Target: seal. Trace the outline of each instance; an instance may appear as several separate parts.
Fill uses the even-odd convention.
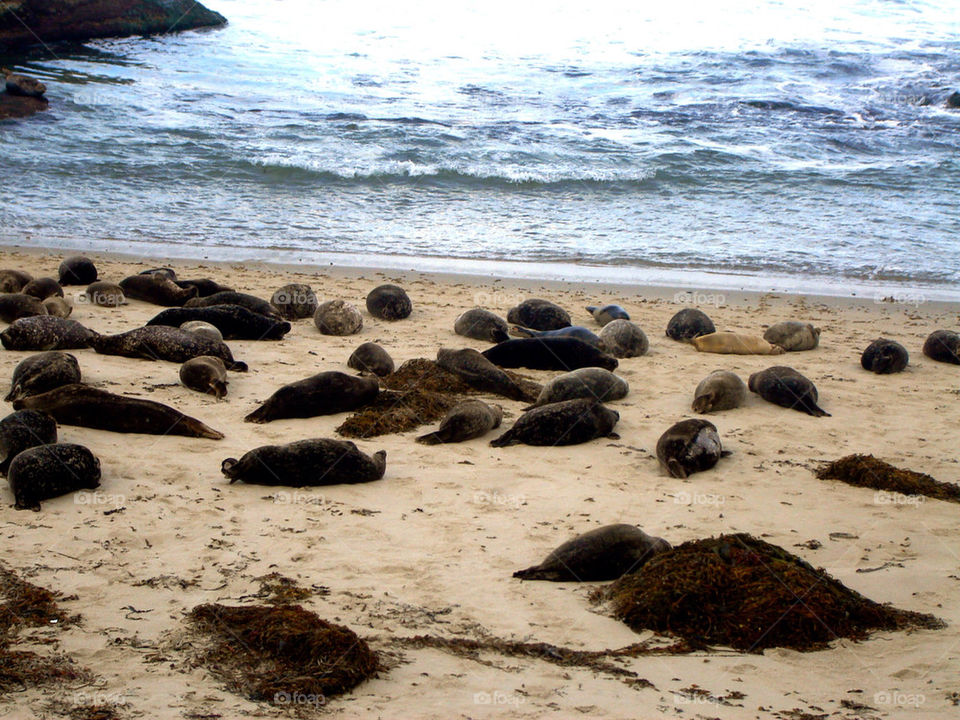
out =
[[[936,330],[930,334],[924,344],[922,351],[924,355],[935,361],[954,364],[960,364],[960,335],[953,331],[947,330]]]
[[[196,320],[183,323],[180,327],[181,330],[195,334],[215,342],[223,342],[224,338],[220,330],[216,326],[203,321]]]
[[[615,320],[620,319],[629,321],[630,317],[626,310],[619,305],[611,304],[602,306],[587,306],[586,309],[592,315],[594,319],[599,325],[604,326]]]
[[[366,306],[368,311],[373,317],[384,320],[391,321],[408,318],[412,311],[412,303],[406,292],[400,286],[389,284],[384,284],[373,289],[366,297]]]
[[[591,398],[603,403],[621,399],[629,393],[629,386],[626,380],[602,368],[588,367],[560,375],[549,381],[543,388],[535,403],[527,408],[527,410],[557,402],[580,398]]]
[[[379,344],[368,342],[360,345],[349,357],[347,363],[348,367],[363,372],[368,372],[380,377],[388,375],[394,371],[395,365],[393,360],[390,356]]]
[[[259,447],[244,454],[240,459],[228,458],[223,461],[221,467],[222,473],[230,479],[230,483],[239,482],[267,485],[282,485],[296,487],[364,483],[382,479],[386,468],[386,452],[382,450],[369,456],[359,450],[353,442],[322,438],[297,441],[284,445],[268,445]]]
[[[526,300],[508,311],[507,318],[508,323],[536,330],[555,330],[572,325],[571,320],[568,312],[556,304],[546,300],[534,298]]]
[[[23,271],[11,269],[0,270],[0,293],[17,293],[21,292],[23,287],[33,279],[32,275]]]
[[[811,324],[797,321],[783,321],[768,328],[764,333],[763,338],[770,343],[781,347],[787,352],[811,350],[816,348],[819,344],[820,330]]]
[[[723,370],[716,370],[699,383],[695,390],[692,408],[695,412],[704,413],[733,409],[740,406],[746,401],[747,387],[740,377],[731,371]]]
[[[116,307],[128,304],[122,288],[118,284],[102,281],[91,283],[85,290],[84,295],[91,304],[102,307]]]
[[[20,362],[13,371],[10,390],[4,400],[10,403],[20,398],[43,393],[63,385],[81,382],[81,371],[76,357],[68,353],[57,351],[49,351],[29,356]]]
[[[0,294],[0,322],[11,323],[20,318],[49,314],[42,301],[34,296],[21,293],[11,293],[7,294]]]
[[[16,509],[28,509],[39,511],[41,501],[57,497],[83,489],[94,489],[100,486],[101,471],[99,461],[88,448],[81,445],[68,443],[54,443],[35,446],[23,451],[13,459],[8,470],[8,480],[14,495]]]
[[[661,538],[648,535],[636,526],[625,524],[610,524],[584,533],[564,543],[551,552],[540,564],[515,572],[513,577],[525,580],[540,580],[558,582],[574,581],[578,582],[615,580],[628,573],[636,572],[655,555],[671,549],[671,545]]]
[[[120,395],[101,390],[82,384],[70,384],[41,394],[19,399],[14,402],[14,409],[33,409],[49,413],[61,424],[125,433],[136,433],[160,435],[173,435],[220,440],[223,434],[167,405],[158,402]]]
[[[354,305],[338,299],[325,302],[319,305],[314,315],[314,322],[319,331],[325,335],[345,336],[355,334],[361,331],[363,326],[363,320],[360,312]]]
[[[720,331],[698,336],[689,340],[699,352],[726,354],[755,355],[779,355],[785,352],[783,348],[772,344],[760,337],[727,331]]]
[[[36,351],[76,349],[90,347],[94,339],[99,336],[95,332],[72,320],[46,315],[17,319],[0,334],[0,341],[7,350],[19,350]]]
[[[609,409],[595,400],[582,398],[554,403],[527,411],[519,418],[511,429],[490,443],[494,447],[502,447],[519,443],[536,446],[554,446],[579,444],[601,437],[619,438],[612,430],[619,419],[619,413]]]
[[[6,476],[11,462],[20,453],[28,448],[57,442],[57,424],[53,417],[46,413],[33,410],[18,410],[0,420],[0,455],[3,459],[0,463],[0,474]]]
[[[196,297],[197,293],[196,288],[180,288],[166,273],[158,271],[146,271],[142,273],[127,277],[120,281],[119,285],[127,298],[138,300],[166,307],[174,307],[181,306],[189,300]]]
[[[618,361],[614,357],[575,338],[561,337],[552,338],[535,338],[513,339],[498,344],[486,350],[482,354],[493,363],[501,367],[511,368],[522,367],[533,369],[569,371],[583,367],[601,367],[611,371],[618,366]]]
[[[878,374],[889,374],[901,372],[907,367],[909,360],[908,352],[903,346],[895,341],[880,337],[874,341],[866,348],[861,357],[861,366],[865,369]]]
[[[732,454],[723,450],[717,429],[711,422],[701,419],[688,419],[674,424],[659,438],[656,448],[657,457],[672,478],[685,478],[694,473],[707,470],[715,466],[720,458]]]
[[[73,307],[68,303],[66,299],[58,296],[51,296],[42,301],[48,315],[56,317],[65,318],[69,317],[72,312]]]
[[[317,296],[309,285],[293,283],[285,285],[273,293],[270,302],[282,318],[289,320],[312,318],[318,306]]]
[[[34,278],[24,286],[21,291],[23,294],[30,295],[41,301],[49,297],[54,296],[64,297],[64,292],[58,281],[49,277]]]
[[[162,268],[153,268],[140,271],[139,275],[146,275],[144,276],[154,275],[159,276],[172,281],[177,281],[177,276],[175,270],[168,267],[164,267]]]
[[[748,381],[749,389],[771,403],[784,407],[797,410],[816,417],[831,416],[818,406],[818,393],[814,383],[794,369],[787,366],[775,366],[751,375]]]
[[[226,396],[228,383],[225,364],[221,358],[212,356],[198,356],[184,362],[179,371],[179,378],[185,387],[202,393],[214,395],[218,400]]]
[[[244,418],[246,422],[265,423],[284,418],[306,418],[350,411],[374,401],[379,393],[379,382],[375,376],[353,376],[337,371],[325,371],[302,380],[285,385],[272,394],[259,408]]]
[[[181,327],[185,322],[200,321],[216,327],[225,339],[250,340],[281,340],[291,329],[291,323],[263,315],[241,306],[228,304],[196,308],[172,308],[162,311],[147,322],[147,326],[160,326]]]
[[[233,291],[223,291],[204,297],[193,297],[182,305],[187,308],[199,308],[220,305],[237,305],[259,314],[278,320],[282,320],[276,308],[267,301],[249,294]]]
[[[599,336],[603,346],[607,352],[617,358],[639,357],[646,354],[649,348],[649,342],[643,330],[637,325],[626,319],[615,319],[605,324]]]
[[[556,330],[540,331],[519,326],[513,326],[510,330],[510,334],[517,337],[532,338],[573,337],[580,340],[602,351],[606,351],[601,338],[587,328],[580,326],[570,326]]]
[[[508,340],[508,325],[502,318],[487,310],[479,308],[474,308],[462,313],[454,322],[454,332],[458,335],[478,340],[496,343]]]
[[[438,430],[415,438],[417,443],[430,445],[452,443],[457,443],[483,436],[491,430],[500,426],[503,414],[500,405],[489,405],[481,400],[471,399],[460,403],[455,406],[442,418]]]
[[[173,280],[178,287],[185,289],[197,288],[197,297],[208,297],[217,293],[224,292],[234,292],[233,288],[218,283],[208,278],[200,278],[181,280],[174,277]]]
[[[98,272],[92,260],[84,256],[78,255],[68,257],[61,262],[58,269],[59,282],[61,286],[84,285],[88,285],[95,282],[98,277]]]
[[[222,359],[229,370],[243,372],[248,370],[246,363],[234,360],[229,347],[224,343],[214,341],[206,337],[167,326],[146,326],[116,335],[99,335],[90,342],[96,353],[150,360],[162,360],[179,363],[204,355],[210,355]]]
[[[477,351],[473,349],[456,350],[441,348],[437,354],[437,365],[443,369],[456,375],[472,387],[483,392],[488,392],[516,400],[529,401],[534,400],[517,382]]]
[[[677,341],[688,342],[696,337],[716,332],[716,327],[710,318],[701,310],[693,308],[686,308],[676,313],[669,321],[666,331],[667,336]]]

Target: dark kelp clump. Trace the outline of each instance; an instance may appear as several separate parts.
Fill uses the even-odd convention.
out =
[[[381,378],[381,382],[387,389],[403,392],[415,390],[438,393],[451,394],[471,394],[475,392],[471,387],[456,375],[438,366],[436,362],[421,357],[404,362],[395,372]]]
[[[906,495],[922,495],[933,498],[953,502],[960,502],[960,485],[938,481],[926,474],[899,468],[878,459],[871,455],[853,454],[839,459],[828,464],[816,471],[817,477],[821,479],[833,479],[855,486],[900,493]]]
[[[410,431],[423,425],[437,421],[461,400],[458,396],[416,389],[403,392],[389,391],[381,391],[376,399],[354,414],[336,428],[336,432],[346,437],[357,438],[369,438],[386,434]]]
[[[348,628],[327,622],[298,605],[233,607],[206,603],[194,608],[188,616],[195,628],[213,642],[198,659],[209,671],[226,683],[231,691],[254,700],[272,702],[277,698],[298,695],[322,700],[347,692],[380,670],[379,659],[366,643]]]
[[[648,630],[675,635],[693,644],[728,646],[742,651],[757,652],[770,647],[787,647],[802,651],[820,649],[837,638],[864,639],[870,631],[943,627],[943,623],[931,615],[905,611],[871,601],[786,550],[746,534],[735,534],[688,542],[654,557],[634,574],[626,575],[596,593],[594,599],[610,601],[615,616],[636,631]]]

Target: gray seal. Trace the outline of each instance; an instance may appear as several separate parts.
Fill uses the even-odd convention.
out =
[[[640,327],[631,321],[624,319],[615,319],[603,326],[599,336],[602,343],[607,352],[617,358],[639,357],[646,354],[649,348],[648,338]]]
[[[960,335],[954,331],[946,330],[936,330],[930,334],[924,344],[922,351],[924,355],[935,361],[954,364],[960,364]]]
[[[233,291],[222,291],[203,297],[193,297],[182,304],[186,308],[200,308],[221,305],[238,305],[256,313],[278,320],[282,319],[277,309],[267,301],[250,294]]]
[[[355,334],[361,331],[363,326],[363,321],[361,313],[355,306],[340,299],[327,301],[319,305],[314,315],[314,322],[319,331],[325,335],[343,336]]]
[[[731,371],[723,370],[715,370],[699,383],[695,390],[692,408],[695,412],[704,413],[733,409],[740,406],[746,401],[747,393],[747,386],[740,377]]]
[[[831,416],[817,405],[818,393],[814,383],[794,369],[786,366],[775,366],[750,375],[748,382],[749,389],[771,403],[784,407],[797,410],[816,417]]]
[[[58,296],[51,296],[42,301],[48,315],[56,317],[65,318],[69,317],[72,313],[73,307],[68,303],[66,299]]]
[[[337,371],[326,371],[296,382],[285,385],[272,394],[259,408],[244,418],[246,422],[265,423],[284,418],[305,418],[351,411],[374,401],[379,393],[379,381],[374,376],[353,376]]]
[[[820,330],[811,324],[797,321],[783,321],[770,327],[764,332],[763,337],[767,342],[781,347],[787,352],[811,350],[816,348],[819,344]]]
[[[127,298],[138,300],[162,306],[171,307],[181,306],[189,300],[196,297],[197,293],[196,288],[181,288],[165,273],[157,271],[150,271],[127,277],[120,281],[119,285]]]
[[[603,306],[587,306],[586,309],[593,317],[599,325],[604,326],[616,319],[630,320],[630,316],[625,309],[618,305],[611,304]]]
[[[618,413],[591,399],[575,399],[550,404],[527,411],[519,418],[511,429],[490,443],[494,447],[502,447],[519,443],[536,446],[555,446],[579,444],[601,437],[619,438],[612,430],[620,418]]]
[[[60,386],[81,382],[81,371],[76,357],[68,353],[57,351],[49,351],[29,356],[20,362],[13,371],[10,390],[4,400],[10,403],[20,398],[43,393]]]
[[[211,356],[198,356],[184,362],[179,371],[179,378],[185,387],[202,393],[214,395],[219,400],[227,395],[227,371],[222,358]]]
[[[526,300],[508,311],[507,318],[508,323],[537,330],[555,330],[572,325],[569,313],[561,307],[549,301],[535,298]]]
[[[240,459],[228,458],[222,462],[221,471],[232,483],[239,482],[267,485],[282,485],[295,487],[363,483],[382,479],[386,468],[386,452],[381,450],[369,456],[359,450],[353,442],[322,438],[302,440],[284,445],[270,445],[258,447],[244,454]]]
[[[225,343],[212,341],[211,339],[173,327],[158,325],[138,328],[121,334],[97,336],[90,342],[96,353],[150,360],[161,360],[182,363],[192,358],[207,355],[218,357],[223,360],[228,370],[246,372],[248,368],[246,363],[234,360],[231,350]]]
[[[0,474],[6,476],[10,464],[17,455],[28,448],[57,442],[57,424],[53,417],[46,413],[33,410],[18,410],[0,420],[0,455],[3,459],[0,463]]]
[[[181,330],[206,338],[214,342],[222,343],[224,339],[220,330],[215,326],[207,322],[196,320],[185,322],[179,326]]]
[[[0,270],[0,293],[17,293],[21,292],[23,287],[33,279],[32,275],[23,271],[11,269]]]
[[[526,409],[578,398],[591,398],[603,403],[621,399],[629,393],[629,386],[626,380],[602,368],[587,367],[557,376],[545,384],[535,403]]]
[[[316,294],[308,284],[291,283],[283,286],[273,293],[270,302],[283,319],[290,320],[312,318],[315,313],[319,303]]]
[[[203,307],[173,308],[162,311],[147,322],[147,326],[160,326],[181,327],[184,323],[192,321],[202,321],[216,327],[225,339],[252,340],[281,340],[291,329],[291,323],[261,314],[239,305],[228,304]]]
[[[585,327],[579,326],[569,326],[555,330],[541,331],[519,326],[513,326],[510,331],[511,335],[523,338],[543,338],[570,337],[578,339],[602,351],[606,351],[604,344],[600,337]]]
[[[397,285],[385,284],[373,289],[366,297],[366,306],[368,311],[372,316],[383,320],[391,321],[408,318],[412,311],[412,303],[406,291]]]
[[[666,469],[671,477],[685,478],[694,473],[707,470],[715,466],[721,457],[730,455],[730,451],[724,451],[716,428],[711,422],[701,419],[688,419],[674,424],[659,438],[656,448],[656,453],[660,462]]]
[[[459,335],[478,340],[496,343],[508,340],[508,326],[505,320],[492,312],[479,308],[473,308],[461,314],[456,320],[454,326],[454,332]]]
[[[54,443],[35,446],[23,451],[14,458],[8,469],[8,480],[15,497],[15,508],[40,511],[40,502],[83,489],[94,489],[100,486],[101,470],[99,461],[90,450],[80,444]]]
[[[220,440],[223,434],[167,405],[153,401],[120,395],[101,390],[82,384],[70,384],[41,394],[19,399],[14,402],[14,409],[33,409],[49,413],[61,424],[125,433],[138,433],[158,435],[173,435]]]
[[[611,371],[619,365],[616,358],[576,338],[562,337],[517,338],[500,343],[486,350],[482,354],[493,363],[501,367],[512,368],[523,367],[532,369],[569,371],[583,367],[601,367]]]
[[[42,301],[34,296],[21,293],[0,294],[0,322],[11,323],[18,319],[22,318],[48,314],[47,310]]]
[[[457,443],[483,436],[491,430],[500,426],[503,414],[500,405],[489,405],[481,400],[471,399],[460,403],[453,407],[443,418],[437,431],[417,437],[416,442],[429,445],[452,443]]]
[[[0,334],[0,341],[7,350],[19,350],[36,351],[77,349],[89,347],[98,334],[73,320],[46,315],[40,315],[16,320]]]
[[[33,296],[42,301],[47,298],[55,295],[61,297],[65,296],[62,288],[57,280],[49,277],[34,278],[24,286],[21,291],[24,294]]]
[[[711,319],[701,310],[693,308],[685,308],[674,315],[668,323],[666,335],[672,339],[683,342],[688,342],[694,338],[716,332],[715,326]]]
[[[865,369],[878,374],[889,374],[901,372],[906,368],[909,362],[909,355],[905,347],[895,341],[881,337],[874,341],[866,348],[861,357],[861,366]]]
[[[530,394],[508,375],[473,348],[457,350],[442,348],[437,353],[437,366],[456,375],[470,386],[483,392],[488,392],[521,401],[532,401]]]
[[[98,272],[92,260],[84,256],[77,255],[68,257],[61,262],[58,269],[59,280],[60,286],[83,285],[88,285],[96,281],[98,277]]]
[[[525,580],[540,580],[558,582],[574,581],[578,582],[615,580],[626,574],[636,572],[655,555],[671,549],[671,545],[661,538],[650,536],[635,526],[626,524],[614,524],[600,527],[580,535],[564,543],[551,552],[540,564],[514,573],[513,577]]]
[[[387,352],[378,344],[371,342],[366,342],[356,348],[347,360],[348,367],[363,372],[368,372],[380,377],[388,375],[394,371],[395,365],[393,360]]]
[[[128,304],[122,288],[117,284],[103,281],[99,281],[90,284],[85,290],[84,295],[91,304],[102,307],[116,307]]]

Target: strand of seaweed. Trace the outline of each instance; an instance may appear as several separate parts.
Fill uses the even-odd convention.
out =
[[[872,455],[854,454],[843,457],[830,463],[816,471],[816,476],[821,480],[834,479],[855,486],[901,493],[907,495],[920,495],[951,502],[960,503],[960,485],[939,481],[929,475],[906,469],[902,469],[878,459]]]

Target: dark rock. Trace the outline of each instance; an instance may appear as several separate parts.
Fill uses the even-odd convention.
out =
[[[946,103],[947,108],[960,108],[960,91],[955,91],[947,98]]]
[[[37,98],[12,95],[8,93],[0,93],[0,120],[24,118],[41,111],[46,110],[49,104],[45,98]]]
[[[6,73],[6,90],[10,95],[37,98],[42,98],[46,90],[46,86],[40,81],[30,77],[12,73]]]

